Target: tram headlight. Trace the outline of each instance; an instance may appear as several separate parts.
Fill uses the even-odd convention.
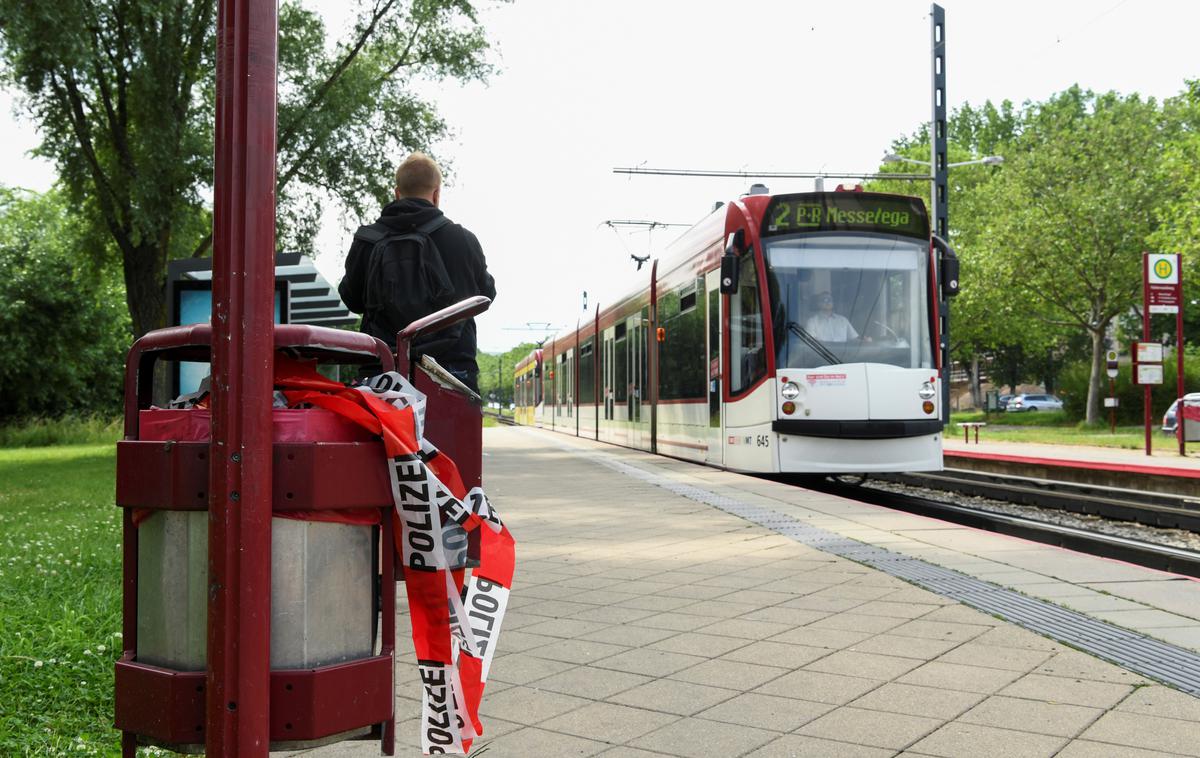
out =
[[[936,394],[936,388],[932,382],[924,382],[918,392],[919,397],[924,400],[930,400],[934,398]]]
[[[798,397],[800,393],[800,388],[795,382],[784,382],[780,391],[782,397],[786,400],[791,401]]]

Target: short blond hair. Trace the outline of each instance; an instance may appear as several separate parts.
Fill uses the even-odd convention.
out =
[[[434,160],[424,153],[416,152],[407,157],[396,170],[395,177],[395,189],[398,196],[402,198],[409,197],[427,197],[440,188],[442,181],[442,176],[439,166]]]

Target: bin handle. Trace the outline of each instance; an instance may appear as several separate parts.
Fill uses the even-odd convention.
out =
[[[396,371],[411,379],[412,365],[412,342],[423,334],[442,330],[486,311],[492,302],[489,298],[480,295],[467,298],[422,318],[412,322],[397,334]]]

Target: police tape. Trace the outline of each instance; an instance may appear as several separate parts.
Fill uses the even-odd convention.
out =
[[[453,461],[424,438],[426,398],[400,374],[388,371],[351,390],[318,374],[309,364],[281,357],[277,359],[276,383],[285,390],[290,405],[308,404],[334,411],[383,438],[398,528],[395,546],[402,559],[412,627],[412,634],[422,690],[422,749],[425,754],[465,754],[483,730],[478,711],[505,614],[515,565],[515,542],[481,488],[466,489]],[[479,530],[480,558],[469,578],[452,555],[466,555],[466,540],[456,538]]]

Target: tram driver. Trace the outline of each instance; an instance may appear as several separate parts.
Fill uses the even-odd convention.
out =
[[[846,317],[834,312],[834,302],[831,292],[823,291],[817,295],[816,299],[819,310],[807,320],[805,327],[806,331],[822,342],[848,342],[861,338],[859,333]],[[866,342],[870,342],[870,337],[863,335],[861,339]]]

